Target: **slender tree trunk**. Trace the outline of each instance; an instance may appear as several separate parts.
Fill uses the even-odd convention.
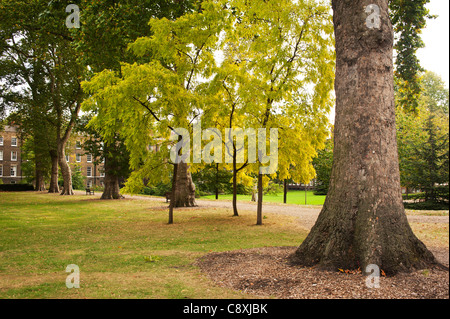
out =
[[[219,164],[216,164],[216,177],[215,194],[215,199],[218,200],[219,198],[219,185],[218,187],[219,183]]]
[[[237,172],[236,153],[236,149],[234,149],[233,158],[233,195],[232,202],[233,212],[233,216],[237,217],[239,216],[237,208]]]
[[[51,175],[49,188],[48,192],[51,193],[59,193],[58,178],[59,173],[58,172],[58,156],[57,151],[53,150],[51,152],[50,150],[51,166]]]
[[[175,199],[173,202],[174,207],[193,207],[197,206],[195,199],[195,186],[193,182],[191,174],[189,170],[189,165],[181,161],[177,166],[176,183]]]
[[[351,1],[333,0],[334,20],[336,39],[337,66],[335,87],[336,91],[336,114],[334,159],[328,196],[316,223],[307,237],[295,253],[290,258],[293,263],[309,266],[315,265],[327,269],[356,269],[360,267],[364,271],[369,264],[374,264],[389,274],[428,266],[436,262],[434,256],[413,233],[408,223],[402,201],[396,138],[393,69],[393,30],[389,17],[387,0],[355,0]],[[376,14],[376,8],[370,6],[367,14],[365,9],[368,4],[376,5],[380,8],[379,23]]]
[[[257,225],[262,225],[262,218],[263,220],[262,212],[263,192],[263,175],[260,173],[258,173],[258,185],[257,189],[258,189],[257,208]]]
[[[173,215],[173,210],[175,205],[177,186],[177,185],[178,165],[175,162],[174,167],[172,181],[172,187],[171,198],[169,206],[169,217],[168,224],[173,224],[174,220]]]
[[[284,181],[284,197],[283,201],[285,205],[287,202],[287,194],[288,188],[287,190],[288,185],[287,180],[286,178]]]

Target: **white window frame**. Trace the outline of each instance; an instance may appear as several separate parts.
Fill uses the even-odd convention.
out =
[[[0,146],[3,146],[4,144],[4,140],[3,136],[0,136]]]
[[[3,157],[4,155],[3,150],[0,150],[0,161],[3,161]]]
[[[16,151],[11,151],[11,161],[16,162],[18,161],[18,152]],[[15,157],[13,156],[15,153]]]
[[[13,165],[10,168],[10,177],[17,177],[17,166]]]
[[[69,155],[65,155],[66,157],[66,162],[69,163],[70,161],[70,156]]]
[[[76,141],[76,149],[81,149],[81,141]]]
[[[81,154],[77,153],[76,156],[76,162],[79,163],[81,162]]]
[[[16,147],[18,146],[18,141],[17,137],[12,137],[11,140],[11,146]],[[13,144],[13,141],[15,141],[15,144]]]
[[[90,166],[87,167],[87,171],[86,174],[87,172],[87,177],[93,177],[92,174],[92,167]]]
[[[92,163],[92,154],[86,154],[87,158],[87,162],[90,163]]]
[[[3,165],[0,164],[0,177],[3,177]]]

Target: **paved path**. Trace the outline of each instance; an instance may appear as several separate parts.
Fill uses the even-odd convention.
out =
[[[321,210],[321,206],[308,206],[288,204],[284,204],[264,203],[263,208],[263,213],[271,213],[288,215],[297,217],[302,225],[308,229],[310,229],[314,224]],[[447,216],[430,216],[424,215],[424,211],[420,213],[421,215],[407,211],[408,222],[429,223],[449,223],[448,211],[447,211]],[[225,200],[217,200],[197,199],[196,201],[199,208],[215,207],[216,208],[225,208],[232,209],[232,205],[231,201]],[[253,211],[256,213],[257,208],[256,203],[246,202],[238,202],[238,209],[242,211]],[[167,205],[165,199],[159,197],[137,196],[132,196],[126,195],[125,198],[130,198],[155,201],[161,202],[162,206]]]

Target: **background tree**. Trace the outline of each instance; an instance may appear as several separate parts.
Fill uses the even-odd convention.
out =
[[[9,83],[17,88],[15,92],[22,92],[32,103],[21,104],[33,109],[44,115],[39,117],[41,120],[44,116],[48,123],[54,127],[56,134],[56,152],[52,149],[51,154],[54,163],[57,158],[64,180],[64,194],[72,194],[71,175],[70,168],[65,159],[64,149],[78,115],[82,95],[80,83],[83,70],[77,62],[75,52],[71,46],[69,32],[64,23],[66,16],[64,3],[59,2],[35,1],[31,3],[27,1],[16,0],[14,1],[5,1],[0,4],[0,9],[2,13],[1,28],[2,54],[10,58],[5,62],[8,66],[3,74],[15,80]],[[50,192],[57,191],[57,187],[54,183],[57,172],[53,167]],[[35,82],[30,81],[32,76]],[[17,67],[22,68],[19,72]],[[25,88],[21,86],[25,83]]]
[[[150,37],[139,38],[130,48],[137,58],[152,56],[154,60],[144,64],[123,65],[121,74],[105,71],[96,76],[84,86],[94,95],[86,102],[87,109],[100,107],[110,120],[120,119],[125,125],[120,128],[120,132],[130,153],[130,166],[134,171],[127,183],[126,190],[133,192],[139,191],[143,186],[143,180],[153,174],[159,178],[164,175],[158,167],[168,168],[171,164],[168,160],[168,142],[171,133],[178,127],[192,131],[192,123],[200,114],[199,110],[202,105],[202,96],[197,90],[200,84],[199,77],[208,78],[211,74],[211,65],[215,63],[212,51],[219,38],[221,13],[213,2],[205,2],[202,13],[192,12],[174,21],[163,19],[152,19],[149,24],[154,34]],[[169,216],[170,222],[173,205],[182,206],[195,206],[195,189],[187,163],[173,163],[173,185],[186,185],[178,188],[173,194]],[[160,139],[161,149],[157,154],[150,154],[147,146],[156,144],[156,137]],[[102,136],[112,135],[112,131],[103,127]]]
[[[316,172],[316,184],[314,192],[315,195],[327,195],[330,181],[332,167],[333,161],[333,150],[334,142],[332,137],[326,141],[324,149],[318,151],[318,155],[314,158],[313,163],[314,168]]]
[[[106,70],[113,70],[121,74],[121,63],[125,62],[130,63],[137,61],[144,62],[150,58],[138,58],[127,47],[138,38],[151,36],[152,31],[148,24],[151,18],[163,18],[173,19],[192,9],[192,1],[179,1],[175,2],[167,0],[126,1],[118,2],[106,0],[94,1],[84,0],[80,2],[81,11],[81,28],[73,31],[72,33],[79,57],[85,66],[89,68],[94,74]],[[102,137],[104,151],[102,153],[105,159],[105,186],[102,199],[116,199],[121,198],[119,186],[119,179],[124,175],[125,166],[123,162],[125,147],[118,134],[112,134],[109,139]],[[95,125],[104,126],[111,126],[109,130],[118,132],[122,124],[119,119],[113,121],[103,120],[103,112],[98,108],[92,108],[96,118],[91,123],[92,130]]]
[[[416,268],[426,267],[436,263],[434,256],[413,233],[407,220],[401,196],[395,122],[393,63],[393,30],[389,16],[388,1],[384,0],[372,1],[372,6],[367,8],[368,2],[363,0],[349,1],[332,0],[336,40],[337,67],[336,74],[336,119],[334,133],[334,159],[329,191],[325,203],[316,223],[307,237],[295,253],[290,257],[292,262],[304,265],[315,265],[329,269],[356,269],[360,267],[365,271],[367,265],[375,264],[389,274]]]
[[[415,111],[419,105],[421,90],[421,72],[424,71],[416,54],[418,49],[423,48],[424,44],[421,38],[421,32],[426,26],[427,19],[436,18],[429,14],[429,10],[425,7],[431,0],[417,0],[413,1],[393,0],[389,2],[390,14],[394,27],[394,31],[397,37],[394,47],[397,53],[395,64],[396,65],[395,76],[397,82],[399,95],[398,103],[406,110],[411,111]]]
[[[251,127],[269,129],[278,128],[280,144],[278,149],[280,178],[291,178],[298,182],[311,180],[315,174],[311,163],[317,149],[322,147],[327,135],[326,128],[328,121],[326,114],[331,106],[330,92],[333,84],[334,56],[332,49],[332,25],[328,6],[320,1],[285,1],[269,2],[261,0],[245,1],[236,0],[230,4],[234,18],[234,30],[228,32],[226,41],[232,44],[234,59],[246,76],[239,86],[239,94],[245,105],[245,111],[249,119],[253,121]],[[262,209],[264,180],[269,181],[260,170],[263,166],[259,160],[254,171],[258,177],[258,193],[257,224],[262,225]]]

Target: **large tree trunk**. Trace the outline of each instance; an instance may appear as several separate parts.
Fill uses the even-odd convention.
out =
[[[39,163],[40,162],[36,161],[35,176],[35,191],[37,191],[41,192],[46,190],[45,187],[44,175],[42,169],[39,168]]]
[[[173,203],[173,207],[193,207],[197,206],[195,200],[195,186],[192,180],[191,174],[189,170],[189,165],[181,161],[177,166],[176,183],[175,198]]]
[[[105,168],[104,190],[101,199],[119,199],[123,197],[120,195],[119,178],[115,172],[117,171],[114,166],[114,161],[109,158],[105,155],[105,163],[104,170]],[[108,151],[106,151],[107,146],[105,142],[105,154],[108,154]]]
[[[369,264],[374,264],[387,273],[395,273],[423,267],[435,262],[434,256],[413,233],[408,223],[402,201],[396,138],[393,78],[393,30],[389,17],[387,0],[355,0],[351,1],[333,0],[334,20],[336,40],[337,67],[336,74],[336,112],[334,160],[328,196],[316,223],[303,243],[291,258],[292,262],[308,266],[317,265],[326,269],[355,269],[359,267],[364,271]],[[376,4],[380,9],[380,25],[365,9],[368,4]]]
[[[54,151],[50,151],[51,165],[51,175],[49,189],[48,193],[59,193],[58,178],[58,156],[57,151],[53,150]]]

